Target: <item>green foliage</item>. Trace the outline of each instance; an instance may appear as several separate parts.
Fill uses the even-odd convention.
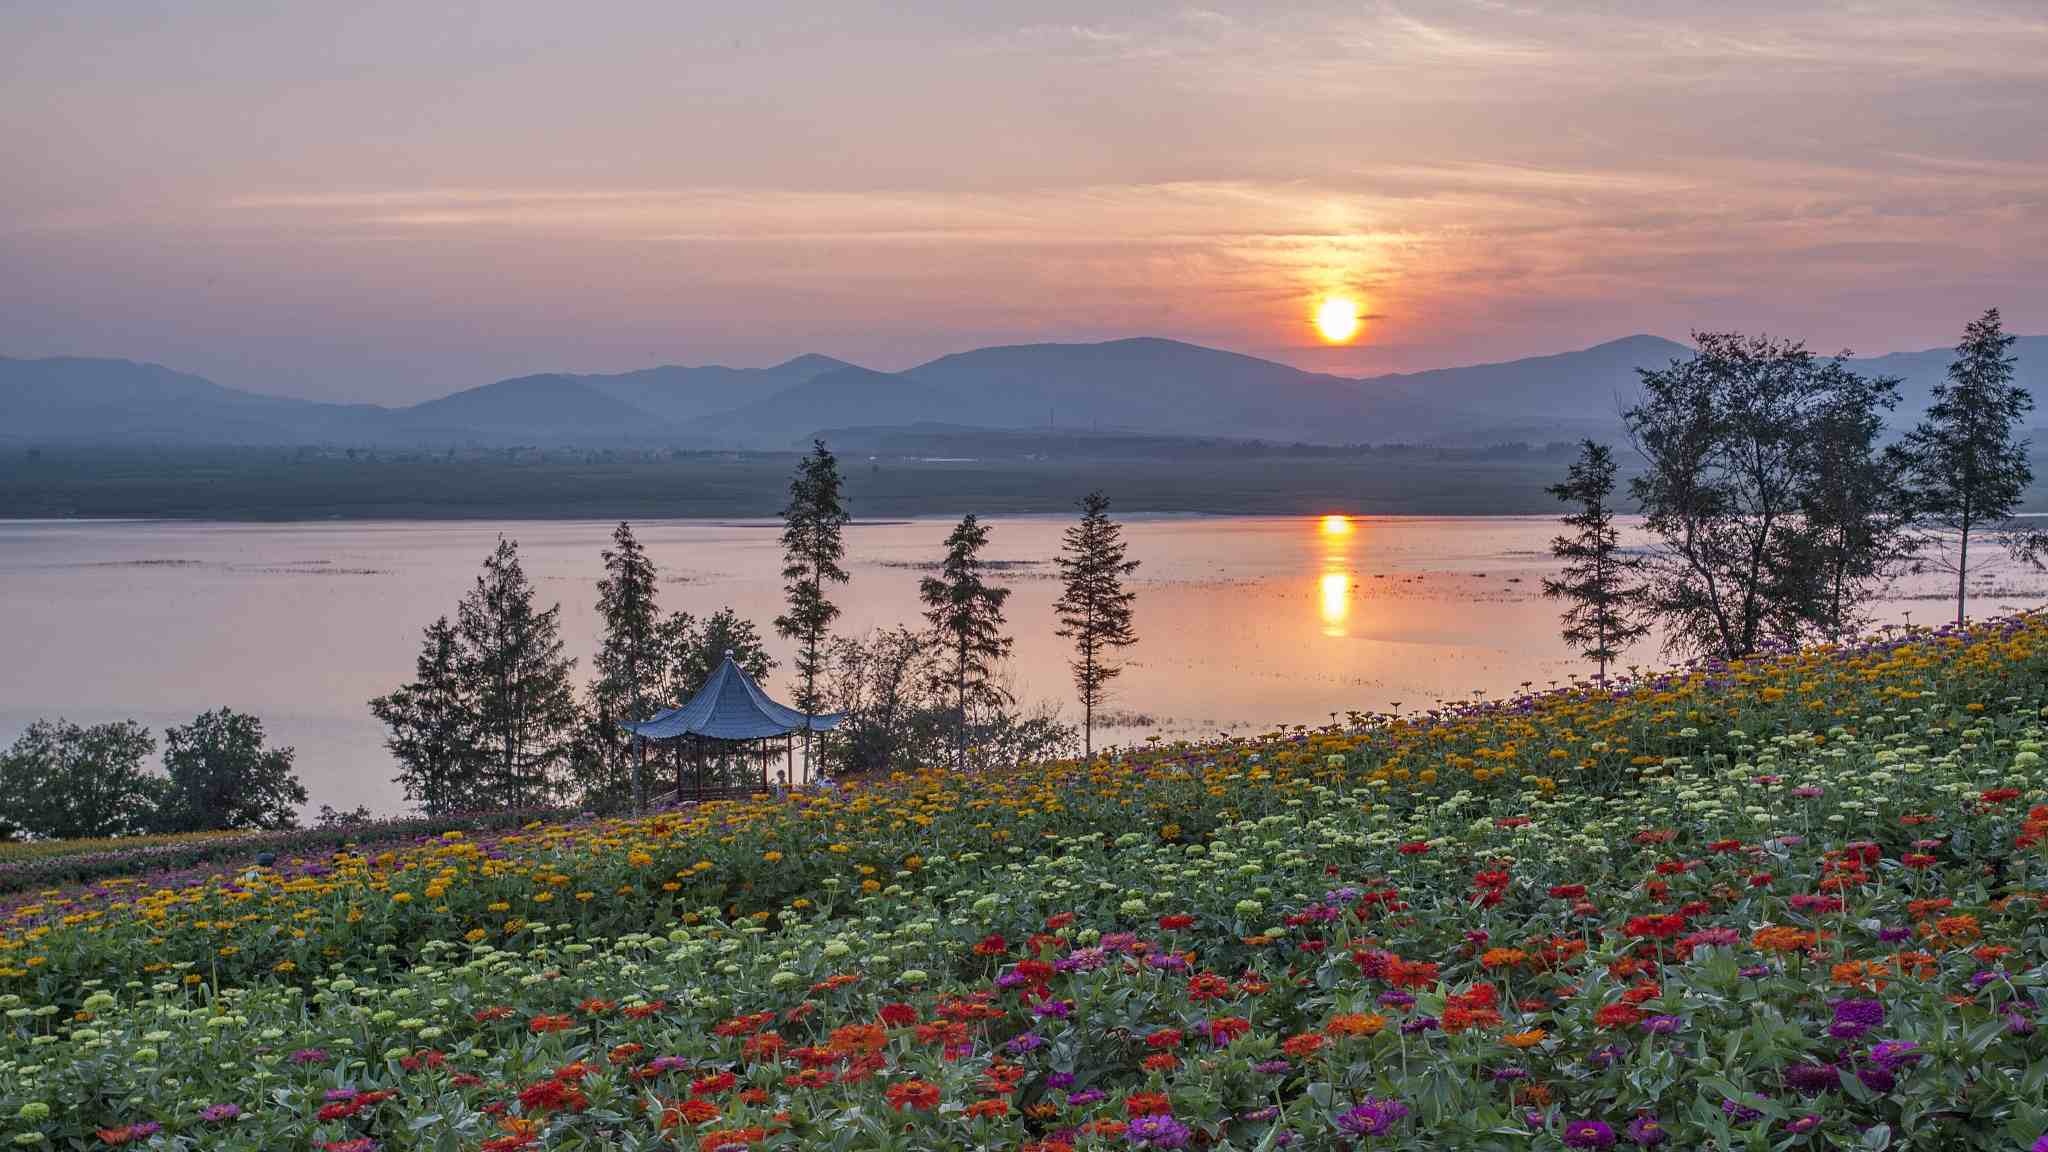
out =
[[[1642,595],[1634,582],[1642,567],[1641,560],[1621,551],[1612,505],[1616,468],[1610,448],[1589,439],[1582,442],[1581,455],[1570,465],[1566,480],[1546,490],[1577,509],[1561,519],[1574,533],[1553,538],[1550,553],[1565,564],[1559,577],[1543,579],[1543,595],[1568,601],[1563,616],[1562,639],[1597,666],[1597,678],[1605,682],[1608,668],[1621,651],[1650,631],[1636,616]]]
[[[613,535],[614,547],[601,553],[606,574],[598,583],[598,613],[603,625],[603,638],[594,662],[577,751],[578,776],[586,794],[628,799],[634,811],[644,810],[647,796],[642,751],[621,727],[624,722],[646,720],[660,705],[649,696],[666,681],[669,662],[657,601],[658,571],[626,522],[620,522]]]
[[[56,839],[131,835],[151,829],[166,790],[165,780],[147,771],[143,762],[155,749],[155,741],[146,728],[129,720],[84,727],[63,720],[34,722],[0,758],[0,796],[5,798],[10,821],[28,836]]]
[[[1630,484],[1655,543],[1643,603],[1665,626],[1666,644],[1674,650],[1731,659],[1748,656],[1771,644],[1788,644],[1839,632],[1855,597],[1837,593],[1870,578],[1888,560],[1892,512],[1869,492],[1888,482],[1889,464],[1876,453],[1871,421],[1896,401],[1896,381],[1858,377],[1838,357],[1823,362],[1798,343],[1720,333],[1695,333],[1698,352],[1663,369],[1640,371],[1644,396],[1624,416],[1648,469]]]
[[[444,615],[427,628],[416,666],[415,680],[369,703],[372,711],[388,728],[386,746],[399,766],[398,782],[404,787],[406,797],[430,817],[487,806],[475,718],[462,673],[461,638]]]
[[[1966,620],[1969,548],[1973,535],[1989,532],[2001,538],[2008,548],[2032,559],[2038,552],[2038,536],[2015,530],[2010,521],[2033,477],[2026,442],[2014,434],[2035,403],[2026,389],[2014,383],[2015,358],[2010,351],[2017,338],[2005,333],[1995,307],[1968,325],[1945,382],[1935,386],[1930,410],[1903,442],[1919,511],[1932,525],[1949,533],[1937,544],[1955,544],[1953,558],[1946,563],[1956,574],[1956,623]]]
[[[164,761],[170,784],[158,825],[161,831],[182,832],[258,829],[281,830],[297,827],[297,807],[306,803],[309,794],[292,770],[293,748],[266,748],[262,724],[256,717],[224,708],[201,714],[186,726],[169,728],[165,734]]]
[[[841,610],[825,595],[826,583],[847,583],[849,576],[842,566],[844,551],[842,532],[851,517],[845,508],[837,462],[822,440],[814,441],[814,450],[801,460],[790,486],[789,502],[783,510],[784,581],[789,610],[774,621],[778,635],[797,641],[795,706],[807,713],[821,712],[819,681],[825,670],[824,639]]]
[[[461,601],[453,627],[444,616],[428,628],[412,682],[371,702],[371,710],[388,726],[387,745],[400,765],[399,781],[429,815],[471,807],[532,807],[548,804],[568,790],[563,774],[573,748],[580,716],[569,677],[575,661],[562,655],[558,605],[539,611],[513,542],[502,537],[470,592]]]
[[[458,608],[457,628],[461,641],[459,668],[466,696],[473,702],[486,794],[498,805],[524,808],[548,803],[564,790],[559,773],[569,754],[577,710],[569,676],[575,661],[562,655],[558,605],[536,611],[533,590],[520,565],[515,542],[502,538],[475,585]]]
[[[1013,643],[1003,633],[1005,621],[1003,609],[1010,592],[985,580],[986,563],[980,554],[989,537],[989,530],[970,512],[948,536],[940,576],[921,579],[920,596],[926,607],[926,619],[951,657],[949,676],[954,690],[954,764],[957,770],[966,765],[966,738],[970,709],[979,705],[998,709],[1009,703],[1010,695],[994,678],[996,663],[1007,656]]]
[[[1120,526],[1108,517],[1109,500],[1098,490],[1081,500],[1082,519],[1065,531],[1058,563],[1064,590],[1055,605],[1059,635],[1074,641],[1075,656],[1069,663],[1083,708],[1083,754],[1092,755],[1092,719],[1108,682],[1120,675],[1122,667],[1106,659],[1111,652],[1137,642],[1131,612],[1136,595],[1124,587],[1123,580],[1138,568],[1138,562],[1127,559]]]
[[[758,682],[767,678],[776,665],[767,652],[763,640],[752,622],[739,617],[731,607],[722,607],[700,622],[684,613],[674,614],[663,628],[663,640],[669,659],[670,695],[679,704],[703,688],[729,652],[741,669]]]

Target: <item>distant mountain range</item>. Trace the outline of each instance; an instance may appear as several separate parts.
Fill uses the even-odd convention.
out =
[[[1636,371],[1688,355],[1687,345],[1641,334],[1576,351],[1499,363],[1361,378],[1314,373],[1249,356],[1157,338],[982,348],[889,374],[813,354],[761,369],[669,366],[618,374],[545,374],[502,380],[408,407],[316,403],[237,390],[153,364],[91,358],[0,359],[0,442],[187,446],[320,445],[342,447],[572,446],[583,447],[664,446],[699,449],[788,449],[830,430],[934,426],[1058,435],[1130,434],[1328,444],[1402,443],[1468,445],[1617,435],[1620,410],[1636,390]],[[1945,347],[1852,361],[1858,371],[1904,378],[1899,424],[1915,419],[1953,356]],[[2039,395],[2048,392],[2048,337],[2023,337],[2018,346],[2021,381]]]

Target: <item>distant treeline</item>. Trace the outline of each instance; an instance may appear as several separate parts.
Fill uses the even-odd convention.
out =
[[[0,449],[0,518],[141,517],[224,520],[773,517],[782,509],[794,453],[586,450],[137,449],[53,447]],[[1541,488],[1553,479],[1568,448],[1517,444],[1465,449],[1419,446],[1336,447],[1145,437],[1059,437],[1043,443],[1021,434],[1001,437],[1002,451],[950,438],[907,444],[834,444],[845,465],[847,491],[864,518],[956,514],[969,507],[986,514],[1065,513],[1089,490],[1114,491],[1125,514],[1542,514],[1555,507]]]

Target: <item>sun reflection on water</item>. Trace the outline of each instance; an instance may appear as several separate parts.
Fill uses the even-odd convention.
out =
[[[1345,636],[1345,623],[1349,613],[1351,578],[1346,572],[1327,572],[1320,578],[1320,607],[1325,636]]]

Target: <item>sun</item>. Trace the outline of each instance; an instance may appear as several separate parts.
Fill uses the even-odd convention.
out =
[[[1320,525],[1320,530],[1323,535],[1330,536],[1349,536],[1354,529],[1348,516],[1340,515],[1326,515],[1321,518]]]
[[[1349,341],[1357,332],[1360,326],[1359,310],[1356,301],[1343,297],[1331,297],[1324,300],[1317,310],[1315,322],[1322,336],[1327,342],[1340,344]]]

